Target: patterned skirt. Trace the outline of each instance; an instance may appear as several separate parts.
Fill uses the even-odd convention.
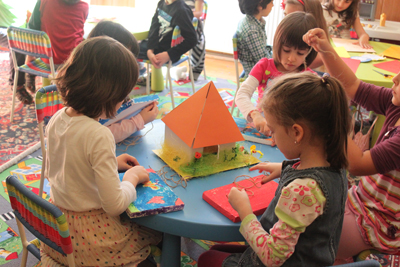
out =
[[[74,249],[75,264],[78,266],[120,266],[124,265],[135,266],[146,259],[151,250],[149,245],[156,245],[162,240],[162,233],[138,225],[128,220],[120,219],[120,216],[110,216],[102,209],[83,212],[77,212],[60,209],[64,213],[68,222],[72,245]],[[67,258],[43,243],[41,245],[41,256],[42,266],[68,266]]]

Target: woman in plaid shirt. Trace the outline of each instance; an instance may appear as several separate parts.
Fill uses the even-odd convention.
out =
[[[238,57],[243,67],[247,77],[251,70],[256,63],[263,58],[272,58],[272,50],[270,46],[267,46],[267,38],[265,30],[265,25],[266,23],[263,17],[268,16],[272,9],[273,5],[273,0],[239,0],[239,6],[242,13],[247,15],[239,22],[237,32]]]

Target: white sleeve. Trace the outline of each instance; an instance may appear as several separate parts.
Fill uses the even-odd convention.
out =
[[[252,118],[248,115],[251,111],[257,109],[251,101],[251,98],[259,84],[259,81],[254,77],[250,75],[249,75],[247,79],[242,83],[237,93],[236,99],[236,103],[240,111],[247,120],[247,121],[252,122]]]

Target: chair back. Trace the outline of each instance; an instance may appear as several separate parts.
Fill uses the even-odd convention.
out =
[[[235,35],[234,33],[232,40],[233,48],[233,54],[234,60],[238,60],[237,42],[237,34],[235,31]]]
[[[44,126],[48,123],[50,119],[56,112],[64,107],[63,102],[62,104],[61,96],[57,90],[56,85],[50,85],[39,89],[36,93],[35,102],[36,114],[38,126],[40,136],[42,155],[42,161],[41,176],[39,188],[39,196],[42,196],[43,192],[44,182],[44,173],[46,161],[46,152],[44,136]]]
[[[181,31],[179,26],[175,26],[174,30],[173,31],[172,39],[171,43],[171,47],[174,47],[180,44],[184,39],[181,35]],[[197,30],[198,24],[198,19],[195,17],[193,17],[192,24],[195,30]]]
[[[201,22],[202,20],[203,28],[203,32],[204,30],[205,22],[207,17],[208,7],[208,3],[205,1],[203,1],[203,11],[201,16],[200,17]]]
[[[6,183],[12,209],[19,222],[42,242],[63,255],[68,257],[69,266],[74,265],[73,256],[73,250],[67,221],[62,211],[56,206],[40,197],[27,188],[16,176],[11,175],[6,178]],[[25,235],[20,233],[21,238],[26,238]],[[72,258],[72,264],[70,261]]]
[[[7,30],[7,35],[9,42],[9,48],[13,51],[27,55],[42,58],[53,58],[50,39],[46,33],[42,31],[38,31],[29,29],[21,28],[10,26]]]
[[[36,115],[38,123],[39,124],[43,122],[46,126],[51,117],[59,110],[63,108],[64,106],[62,102],[61,96],[57,90],[56,85],[50,85],[39,89],[36,93],[35,101],[36,109]]]

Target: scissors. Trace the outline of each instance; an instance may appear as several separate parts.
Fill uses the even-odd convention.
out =
[[[374,69],[373,68],[374,71],[382,75],[386,78],[393,78],[393,75],[387,74],[385,74],[381,72]]]

